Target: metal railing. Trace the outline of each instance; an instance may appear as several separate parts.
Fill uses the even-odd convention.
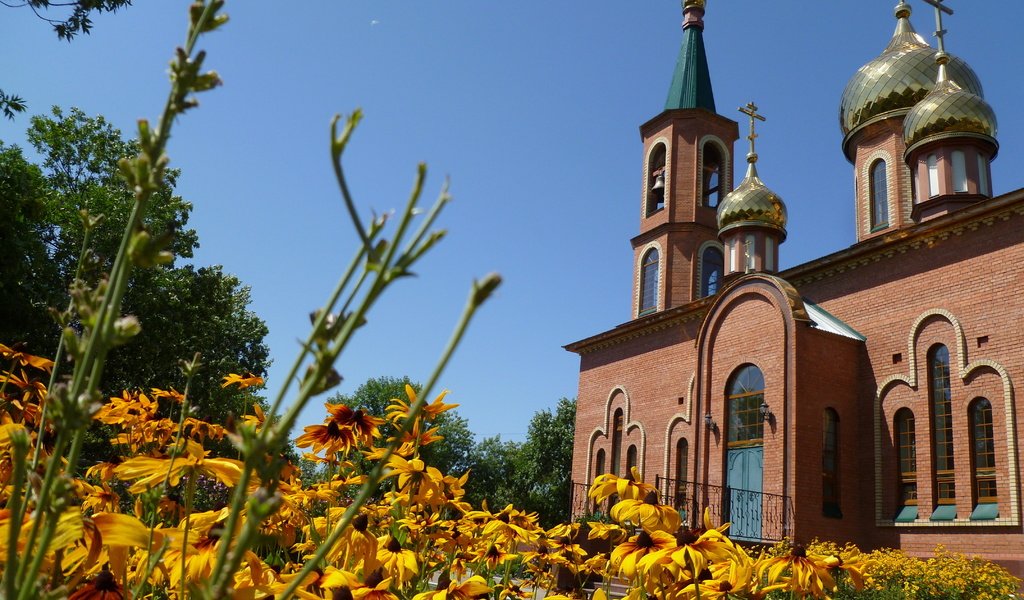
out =
[[[709,509],[712,525],[731,522],[728,534],[732,540],[751,542],[775,542],[791,535],[793,526],[793,510],[791,498],[781,495],[673,479],[658,476],[655,480],[661,503],[675,507],[679,511],[684,527],[693,529],[702,528],[705,509]],[[574,482],[571,487],[570,511],[574,519],[586,515],[607,514],[614,503],[614,498],[598,504],[586,496],[590,485]]]

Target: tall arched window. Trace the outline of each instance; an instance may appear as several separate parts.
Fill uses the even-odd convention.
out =
[[[702,202],[704,206],[713,208],[717,207],[722,192],[722,171],[723,159],[717,146],[711,142],[706,142],[702,150],[703,169],[702,186]]]
[[[986,398],[976,398],[969,409],[971,425],[971,449],[972,473],[975,501],[977,505],[998,503],[996,480],[995,447],[991,404]]]
[[[896,441],[899,459],[898,502],[901,508],[896,521],[914,521],[918,515],[917,507],[916,446],[915,419],[911,410],[907,408],[901,408],[895,415],[895,423]]]
[[[939,195],[940,191],[939,182],[938,159],[935,154],[932,154],[927,157],[926,162],[929,179],[929,186],[928,197],[934,197]]]
[[[653,248],[643,255],[641,263],[641,270],[640,293],[639,314],[642,315],[654,312],[657,308],[657,299],[659,264],[659,255],[658,250]]]
[[[672,491],[674,498],[673,506],[678,509],[682,509],[686,506],[688,497],[687,490],[688,466],[688,443],[686,439],[682,438],[677,441],[675,448],[675,464],[674,473],[675,485]]]
[[[727,400],[729,413],[728,440],[730,447],[760,444],[763,438],[763,420],[760,410],[760,406],[764,400],[764,380],[762,372],[755,365],[745,365],[734,375],[728,390]]]
[[[988,180],[988,164],[986,158],[979,153],[977,156],[978,170],[978,181],[979,193],[986,196],[990,195]]]
[[[953,182],[953,191],[961,193],[968,191],[965,153],[960,150],[956,150],[951,153],[951,159]]]
[[[701,276],[700,297],[710,296],[716,294],[720,285],[724,263],[721,251],[717,247],[709,246],[703,251],[701,259]]]
[[[872,230],[883,228],[888,226],[888,194],[886,164],[884,160],[879,159],[872,164],[870,171],[870,188],[871,216],[870,221]]]
[[[627,448],[626,463],[626,467],[625,472],[627,475],[631,473],[633,468],[638,466],[638,455],[637,446],[632,444]]]
[[[622,409],[617,409],[614,414],[613,421],[612,443],[611,454],[611,461],[610,470],[612,474],[620,475],[620,463],[624,421]]]
[[[839,418],[837,413],[834,409],[828,408],[824,411],[823,418],[822,463],[822,483],[823,515],[831,517],[843,517],[840,508],[839,475],[838,463],[839,459]]]
[[[665,205],[665,195],[667,174],[666,169],[666,161],[667,153],[665,144],[659,142],[651,152],[647,172],[647,200],[645,212],[645,216],[649,216],[663,209]]]
[[[955,517],[955,483],[951,394],[949,372],[949,353],[946,346],[939,344],[932,347],[929,352],[929,377],[931,405],[932,432],[934,443],[933,462],[934,485],[936,502],[939,506],[933,514],[932,519],[951,519]],[[944,504],[953,508],[943,508]]]
[[[605,460],[605,453],[604,449],[598,449],[596,454],[594,470],[593,477],[595,478],[600,475],[605,473],[605,467],[606,469]]]

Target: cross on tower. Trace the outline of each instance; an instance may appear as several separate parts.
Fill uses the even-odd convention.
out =
[[[755,131],[755,120],[767,121],[763,115],[758,114],[758,107],[753,102],[749,102],[745,107],[741,107],[737,110],[747,115],[748,115],[750,123],[749,126],[750,132],[747,138],[750,142],[750,147],[748,157],[756,160],[755,143],[756,136],[758,137]]]
[[[947,32],[942,25],[942,14],[953,15],[955,11],[943,4],[943,0],[921,0],[935,8],[936,22],[936,30],[935,35],[938,41],[938,50],[943,53],[945,52],[944,43],[944,36]]]

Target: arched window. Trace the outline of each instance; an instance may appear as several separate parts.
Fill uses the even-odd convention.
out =
[[[657,143],[651,152],[647,172],[647,199],[645,216],[649,216],[663,209],[665,205],[666,173],[666,159],[667,153],[665,144]]]
[[[728,442],[730,447],[735,447],[761,444],[763,437],[763,419],[759,408],[764,400],[764,380],[762,372],[755,365],[744,365],[733,376],[728,391],[727,399],[728,409]]]
[[[626,461],[626,467],[625,472],[628,476],[632,471],[633,467],[638,467],[638,453],[636,445],[630,445],[627,450]]]
[[[931,401],[932,434],[934,442],[933,463],[934,485],[936,502],[939,506],[933,516],[934,520],[955,518],[955,485],[953,439],[949,361],[949,353],[946,346],[939,344],[932,347],[929,352],[929,389]],[[943,505],[952,506],[943,510]]]
[[[913,521],[918,517],[917,506],[916,448],[915,417],[909,408],[901,408],[895,415],[895,423],[896,441],[899,459],[898,502],[901,508],[895,521]]]
[[[688,443],[686,439],[682,438],[677,441],[675,448],[675,464],[674,473],[675,485],[672,491],[674,498],[673,506],[678,509],[683,509],[687,504],[688,495],[687,490],[688,466]]]
[[[966,167],[966,161],[964,152],[960,150],[956,150],[951,153],[951,160],[953,180],[953,188],[954,192],[964,193],[968,191]]]
[[[642,315],[653,312],[657,309],[657,298],[659,266],[659,255],[658,250],[652,248],[642,257],[641,266],[640,297],[639,314]]]
[[[872,164],[870,171],[870,187],[871,217],[870,221],[872,230],[880,229],[888,226],[888,194],[886,164],[884,160],[879,159]]]
[[[823,413],[822,464],[822,483],[823,515],[831,517],[842,517],[840,506],[838,457],[839,447],[839,420],[837,412],[833,409],[827,408]]]
[[[596,454],[594,471],[593,476],[595,478],[600,475],[605,473],[605,467],[606,469],[605,460],[605,453],[604,449],[598,449]]]
[[[988,164],[986,158],[979,153],[977,156],[978,170],[979,193],[986,196],[990,196],[988,177]]]
[[[700,297],[704,297],[713,295],[717,293],[722,278],[723,262],[723,257],[721,252],[717,247],[709,246],[703,251],[701,259],[701,276]]]
[[[722,171],[723,159],[717,146],[711,142],[706,142],[702,150],[703,169],[702,186],[702,204],[707,207],[715,208],[718,204],[722,189]]]
[[[971,451],[973,484],[976,504],[998,504],[996,480],[995,450],[991,402],[984,398],[976,398],[970,406],[971,436]]]
[[[613,421],[612,446],[611,451],[611,473],[618,475],[620,474],[620,463],[624,421],[622,409],[617,409],[614,414]]]
[[[927,157],[926,162],[929,178],[929,189],[928,196],[933,197],[938,196],[940,192],[939,182],[938,159],[936,155],[932,154]]]

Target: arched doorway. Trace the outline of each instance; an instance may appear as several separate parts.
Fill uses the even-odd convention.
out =
[[[764,376],[756,366],[748,364],[740,367],[735,371],[726,390],[727,434],[726,480],[728,508],[723,517],[732,523],[730,530],[731,537],[741,540],[757,540],[761,539],[763,467],[763,435],[764,423],[760,409],[764,396]]]

